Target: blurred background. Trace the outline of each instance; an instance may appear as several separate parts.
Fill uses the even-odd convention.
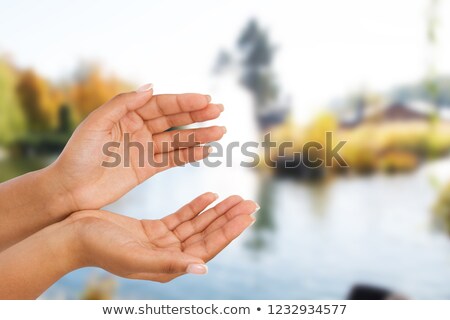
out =
[[[308,141],[324,141],[326,131],[333,132],[334,141],[347,140],[340,153],[350,167],[290,168],[291,156],[273,156],[278,165],[274,170],[261,163],[255,168],[242,168],[239,163],[247,158],[235,149],[231,167],[209,168],[205,166],[177,168],[153,177],[106,209],[138,218],[161,218],[203,192],[218,192],[222,199],[233,193],[257,200],[261,205],[256,224],[210,263],[210,273],[205,277],[186,276],[167,284],[119,279],[92,267],[65,276],[43,295],[44,299],[99,299],[103,298],[142,299],[346,299],[355,287],[370,286],[415,299],[450,299],[450,0],[360,1],[356,0],[278,1],[46,1],[18,1],[0,2],[0,180],[4,181],[47,165],[55,159],[75,127],[87,114],[119,91],[136,89],[142,83],[154,82],[155,93],[199,92],[212,94],[214,102],[224,103],[226,112],[215,123],[227,126],[228,132],[221,143],[258,141],[269,131],[277,142],[294,141],[294,148],[289,152],[298,151]],[[329,148],[316,155],[323,158],[331,152]]]

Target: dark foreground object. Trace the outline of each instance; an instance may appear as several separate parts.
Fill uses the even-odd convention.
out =
[[[351,290],[347,298],[349,300],[398,300],[409,299],[402,295],[393,292],[387,289],[363,284],[356,284]]]

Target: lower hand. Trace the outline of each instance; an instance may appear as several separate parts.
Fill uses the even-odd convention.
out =
[[[83,211],[73,214],[69,219],[79,239],[79,257],[78,262],[83,266],[97,266],[121,277],[166,282],[186,273],[201,274],[207,273],[207,268],[205,264],[215,256],[254,222],[254,218],[250,215],[258,209],[258,205],[252,201],[244,200],[238,196],[232,196],[206,211],[203,210],[218,198],[214,193],[207,193],[198,197],[171,215],[159,220],[139,220],[105,211],[93,210]]]

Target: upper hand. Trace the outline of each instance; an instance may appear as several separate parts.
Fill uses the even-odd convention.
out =
[[[77,128],[57,161],[51,166],[52,174],[58,177],[58,182],[69,195],[73,211],[88,209],[98,209],[116,200],[137,185],[157,173],[177,165],[200,160],[208,155],[207,147],[197,145],[221,139],[225,131],[224,127],[215,126],[206,128],[166,131],[170,128],[209,120],[217,118],[223,110],[223,106],[219,104],[210,104],[210,96],[199,94],[175,94],[153,95],[153,89],[131,92],[116,96],[89,115]],[[129,134],[129,139],[142,145],[145,162],[140,164],[140,155],[136,147],[130,148],[129,167],[124,166],[124,134]],[[118,149],[110,148],[121,156],[121,163],[114,167],[106,167],[102,164],[112,160],[103,153],[104,145],[111,142],[121,143]],[[178,133],[181,141],[188,141],[188,135],[195,135],[194,143],[189,143],[188,148],[180,149],[169,145],[169,149],[164,149],[163,144],[173,141]],[[149,165],[149,158],[155,163],[164,163],[161,165]],[[152,143],[153,148],[149,148],[148,142]]]

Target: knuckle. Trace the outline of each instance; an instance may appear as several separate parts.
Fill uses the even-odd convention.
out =
[[[125,103],[128,99],[131,93],[125,93],[121,92],[123,93],[119,93],[113,97],[113,101],[120,103]]]
[[[119,101],[123,99],[124,97],[124,93],[118,93],[120,94],[116,94],[113,98],[114,101]]]
[[[213,130],[214,130],[214,134],[215,136],[219,136],[223,135],[223,131],[222,127],[218,126],[215,126]]]
[[[233,195],[229,198],[232,199],[234,201],[240,202],[244,200],[241,196],[237,195]]]
[[[176,263],[173,261],[169,261],[166,265],[164,269],[165,273],[170,274],[176,273],[177,269]]]

